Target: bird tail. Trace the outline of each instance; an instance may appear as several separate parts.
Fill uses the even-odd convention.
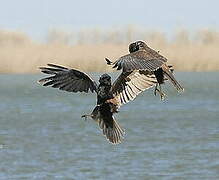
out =
[[[109,117],[105,117],[107,116],[99,118],[99,122],[98,120],[99,126],[102,130],[104,136],[106,136],[106,139],[113,144],[117,144],[121,143],[121,142],[124,137],[124,133],[125,135],[124,129],[120,127],[120,126],[113,116]]]
[[[172,67],[170,68],[167,66],[163,66],[162,68],[164,72],[165,77],[170,80],[178,92],[183,92],[184,90],[184,88],[179,84],[181,83],[178,83],[176,79],[174,77],[172,73],[173,70]]]

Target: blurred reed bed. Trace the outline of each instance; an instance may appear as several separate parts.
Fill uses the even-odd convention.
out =
[[[107,57],[112,60],[115,60],[119,57],[128,53],[128,45],[132,42],[138,40],[145,40],[149,46],[158,51],[169,59],[169,63],[174,65],[176,70],[181,71],[219,71],[219,32],[214,30],[205,29],[195,32],[190,32],[186,30],[180,30],[169,36],[164,33],[156,31],[151,31],[139,29],[130,26],[122,29],[110,29],[106,30],[96,29],[81,30],[76,32],[66,32],[58,30],[50,30],[43,42],[38,42],[33,40],[25,34],[20,32],[15,32],[0,30],[0,73],[38,73],[38,67],[50,63],[55,63],[86,71],[112,71],[106,64],[104,58]]]

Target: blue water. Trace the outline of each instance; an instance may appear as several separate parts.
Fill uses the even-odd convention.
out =
[[[125,139],[120,145],[113,145],[107,142],[95,122],[91,120],[85,121],[79,117],[83,114],[91,112],[96,102],[94,94],[77,94],[69,93],[50,88],[42,87],[35,82],[43,75],[0,75],[0,179],[38,179],[63,179],[88,180],[92,179],[103,180],[119,179],[123,180],[168,179],[192,180],[209,179],[219,179],[219,72],[195,73],[176,73],[177,78],[183,85],[186,91],[182,94],[178,94],[168,83],[163,89],[169,97],[163,103],[158,97],[154,97],[153,90],[149,90],[140,95],[132,102],[122,107],[116,118],[126,131]],[[98,74],[93,74],[97,79]]]

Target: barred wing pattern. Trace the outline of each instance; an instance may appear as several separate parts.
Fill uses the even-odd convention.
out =
[[[67,91],[70,92],[84,92],[88,93],[89,91],[89,89],[92,93],[97,91],[97,86],[95,82],[89,76],[82,72],[74,69],[68,69],[68,68],[57,65],[52,64],[48,64],[49,67],[40,67],[42,73],[54,75],[40,80],[37,82],[44,86],[50,86],[54,88],[58,88],[61,90]]]
[[[148,71],[135,71],[131,72],[123,72],[117,79],[114,83],[112,87],[112,92],[114,96],[114,98],[108,101],[116,105],[118,109],[121,105],[122,105],[127,103],[132,100],[136,98],[136,96],[145,90],[150,88],[157,84],[157,82],[156,78],[154,74]]]
[[[150,52],[144,51],[145,50],[140,50],[135,52],[134,52],[127,55],[123,56],[113,63],[114,64],[113,68],[117,68],[117,70],[123,69],[123,72],[130,72],[134,70],[141,70],[154,71],[161,67],[167,60],[167,59],[157,53],[156,55]]]

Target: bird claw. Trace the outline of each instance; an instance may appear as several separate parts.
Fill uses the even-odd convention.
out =
[[[86,122],[87,120],[87,118],[92,116],[90,115],[85,115],[87,114],[81,116],[82,119],[83,117]]]
[[[155,97],[157,94],[158,89],[156,89],[155,87],[154,93]]]
[[[156,97],[157,93],[158,92],[162,101],[166,99],[164,98],[168,96],[167,95],[158,89],[156,88],[155,87],[154,94]]]
[[[161,92],[160,97],[163,102],[165,99],[166,96],[167,98],[167,95]]]

